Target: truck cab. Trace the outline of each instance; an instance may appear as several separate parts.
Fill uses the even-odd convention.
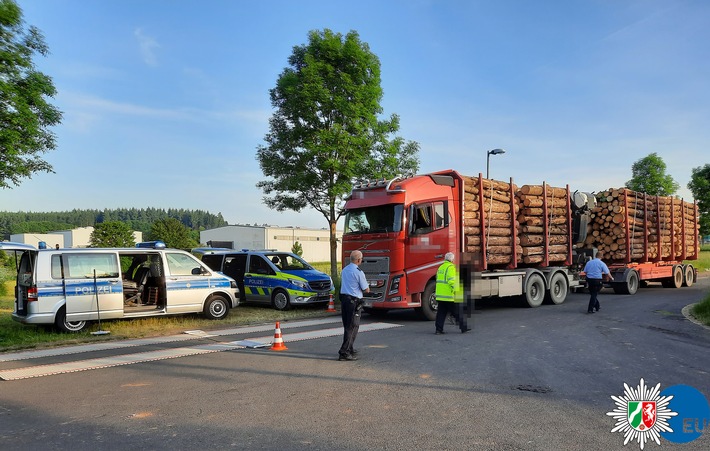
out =
[[[348,262],[351,251],[360,250],[363,254],[363,261],[360,267],[365,273],[372,291],[366,300],[366,309],[383,311],[396,308],[414,308],[427,319],[435,319],[436,305],[433,297],[434,289],[433,278],[446,253],[450,251],[456,252],[459,248],[459,228],[460,178],[454,170],[406,178],[366,183],[355,186],[345,206],[346,213],[343,240],[343,262]]]

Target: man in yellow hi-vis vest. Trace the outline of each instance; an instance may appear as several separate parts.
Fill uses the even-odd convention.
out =
[[[449,312],[451,313],[458,323],[462,333],[469,331],[463,312],[463,290],[459,280],[456,267],[453,263],[454,257],[454,253],[448,252],[445,256],[445,260],[440,266],[437,271],[436,288],[435,294],[438,306],[435,324],[436,328],[435,334],[444,334],[443,326]]]

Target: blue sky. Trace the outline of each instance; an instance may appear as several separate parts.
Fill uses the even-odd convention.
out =
[[[420,143],[420,173],[453,168],[468,176],[486,172],[486,150],[504,147],[506,154],[491,157],[491,178],[525,184],[547,183],[588,191],[622,186],[631,176],[632,163],[656,151],[681,187],[679,194],[687,200],[692,197],[686,187],[692,168],[710,163],[710,26],[710,1],[610,0],[371,1],[83,0],[19,0],[26,22],[43,31],[52,54],[36,60],[40,70],[53,77],[58,94],[53,103],[64,112],[63,123],[57,127],[58,149],[45,155],[57,174],[39,173],[16,188],[0,190],[0,209],[7,211],[53,211],[131,207],[182,208],[219,212],[230,222],[325,228],[325,218],[313,210],[280,213],[267,209],[255,184],[263,178],[254,154],[267,132],[272,111],[268,96],[294,47],[306,43],[308,30],[329,28],[343,34],[355,29],[381,61],[384,115],[399,114],[401,121],[400,136]]]

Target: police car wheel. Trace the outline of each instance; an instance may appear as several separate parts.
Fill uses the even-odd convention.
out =
[[[79,332],[85,329],[87,325],[87,321],[68,321],[66,317],[66,310],[63,306],[57,314],[55,322],[56,327],[62,332],[66,332],[73,333]]]
[[[275,290],[272,296],[272,305],[275,309],[280,310],[288,310],[290,307],[290,301],[288,293],[282,290]]]
[[[204,310],[204,314],[207,318],[212,319],[222,319],[228,315],[229,309],[229,304],[227,300],[224,296],[219,295],[215,295],[209,298],[205,304]]]

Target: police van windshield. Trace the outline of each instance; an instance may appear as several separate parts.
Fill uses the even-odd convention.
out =
[[[399,204],[384,205],[350,210],[346,212],[344,234],[377,233],[398,232],[402,230],[403,205]]]
[[[264,256],[268,259],[280,270],[310,270],[314,268],[296,255],[283,253],[268,253]]]

